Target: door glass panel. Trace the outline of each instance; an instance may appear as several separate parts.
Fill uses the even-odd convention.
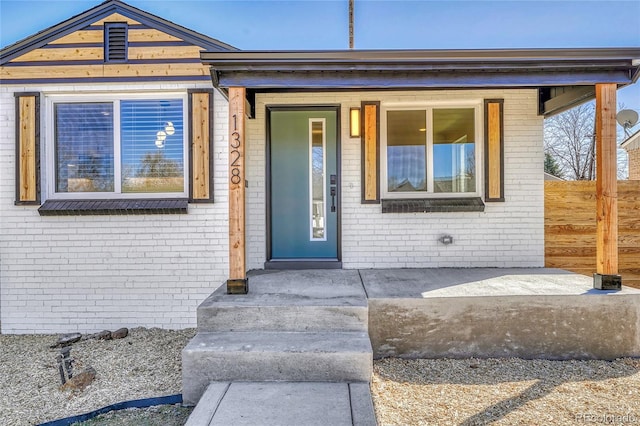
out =
[[[311,204],[310,208],[311,214],[311,240],[326,240],[325,231],[326,211],[325,204],[325,170],[326,166],[325,155],[325,123],[324,119],[310,119],[310,182]]]
[[[434,167],[434,191],[442,193],[460,193],[476,191],[475,137],[475,125],[474,118],[475,110],[471,108],[457,108],[453,109],[433,109],[433,145]]]

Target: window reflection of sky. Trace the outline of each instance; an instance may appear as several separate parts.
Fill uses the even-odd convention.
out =
[[[433,144],[434,156],[434,188],[435,192],[471,192],[475,191],[475,143],[459,143],[455,144]]]
[[[475,147],[474,143],[466,143],[464,144],[434,144],[433,148],[434,152],[434,167],[434,178],[449,178],[457,176],[462,176],[472,172],[470,161],[474,161],[475,157]],[[460,156],[463,155],[463,163],[461,164]]]
[[[113,191],[114,181],[113,124],[113,105],[109,103],[60,103],[55,105],[56,161],[56,191],[61,192],[74,192],[83,191],[98,192]]]

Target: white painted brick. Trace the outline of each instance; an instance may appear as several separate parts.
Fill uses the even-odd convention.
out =
[[[248,121],[248,157],[251,165],[255,167],[250,178],[260,185],[250,185],[248,201],[248,224],[265,224],[263,193],[265,170],[264,158],[265,146],[265,104],[342,104],[342,142],[342,228],[343,264],[345,268],[418,267],[475,267],[544,266],[543,220],[542,139],[542,118],[537,115],[537,95],[535,90],[478,90],[407,92],[371,92],[304,94],[266,94],[257,96],[256,119]],[[379,205],[360,205],[360,139],[348,138],[348,111],[350,106],[358,106],[362,100],[377,100],[396,103],[437,100],[500,98],[505,99],[505,203],[487,203],[485,213],[382,214]],[[256,228],[249,227],[248,254],[249,267],[261,268],[266,256],[264,226]],[[454,245],[444,246],[435,241],[444,232],[454,235]]]
[[[537,101],[535,90],[466,90],[460,91],[319,93],[257,95],[256,119],[247,120],[247,269],[261,269],[266,259],[265,186],[265,104],[342,104],[343,263],[346,268],[415,267],[543,266],[543,185],[541,172],[542,156],[542,119],[536,115]],[[188,215],[40,217],[35,208],[14,206],[14,91],[79,92],[96,90],[90,86],[72,85],[45,88],[1,85],[0,90],[0,263],[0,316],[4,333],[92,331],[123,326],[191,327],[195,325],[196,306],[227,278],[228,264],[227,101],[216,91],[214,101],[214,204],[190,204]],[[379,205],[360,205],[360,140],[347,137],[348,109],[364,100],[395,102],[470,98],[505,98],[505,203],[487,203],[485,213],[381,214]],[[174,83],[162,84],[126,84],[127,90],[184,90],[202,85]],[[454,245],[444,246],[436,241],[443,232],[454,235]],[[99,90],[120,91],[123,87],[105,83]]]
[[[228,228],[227,213],[226,156],[227,101],[215,90],[214,99],[214,204],[191,204],[187,215],[157,215],[57,217],[40,217],[34,207],[14,206],[15,134],[14,91],[57,92],[80,92],[96,90],[96,86],[64,85],[53,87],[21,87],[2,85],[0,89],[0,113],[3,125],[0,129],[0,314],[3,333],[92,331],[137,326],[172,328],[194,327],[196,306],[227,278]],[[181,90],[211,85],[190,83],[150,84],[126,84],[126,90],[136,91]],[[104,84],[97,90],[113,92],[123,91],[123,86]]]

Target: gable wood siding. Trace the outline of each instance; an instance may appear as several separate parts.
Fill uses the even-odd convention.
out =
[[[52,41],[46,45],[13,59],[0,68],[0,78],[5,84],[14,83],[26,84],[31,83],[62,83],[92,81],[96,82],[178,80],[210,80],[208,66],[203,65],[200,60],[201,46],[195,46],[177,37],[149,27],[117,13],[115,13],[81,29]],[[128,57],[125,63],[104,63],[104,22],[126,22],[128,26]]]

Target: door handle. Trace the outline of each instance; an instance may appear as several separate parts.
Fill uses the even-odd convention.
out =
[[[331,186],[330,190],[331,202],[331,212],[336,212],[335,199],[336,193],[337,191],[335,186]]]

